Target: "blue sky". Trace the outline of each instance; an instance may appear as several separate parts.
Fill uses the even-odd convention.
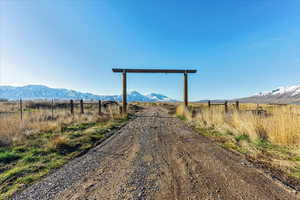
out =
[[[12,85],[43,84],[53,87],[75,89],[81,91],[99,94],[116,94],[121,92],[121,75],[112,73],[111,68],[116,67],[141,68],[190,68],[197,69],[198,73],[190,76],[189,83],[190,98],[194,100],[203,99],[230,98],[247,96],[261,91],[273,89],[279,86],[300,84],[300,0],[262,0],[250,1],[240,0],[174,1],[166,0],[162,1],[156,0],[59,0],[55,1],[47,0],[0,0],[0,68],[0,85]],[[129,74],[128,79],[128,89],[144,93],[155,92],[161,93],[174,98],[181,99],[183,94],[183,75],[165,74]]]

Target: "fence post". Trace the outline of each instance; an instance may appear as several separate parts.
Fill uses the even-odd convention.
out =
[[[74,115],[74,104],[73,100],[70,100],[70,110],[72,115]]]
[[[225,101],[224,105],[225,107],[225,113],[228,113],[228,101]]]
[[[98,115],[101,115],[101,100],[99,100],[98,105]]]
[[[80,102],[80,106],[81,114],[84,114],[84,108],[83,103],[83,99],[81,99]]]
[[[209,99],[208,103],[208,107],[210,110],[211,106],[211,101]]]
[[[21,98],[20,100],[20,118],[22,122],[23,118],[23,104],[22,106],[23,103]]]
[[[236,101],[236,110],[239,111],[240,110],[239,107],[239,101]]]
[[[54,118],[54,99],[52,99],[51,106],[51,112],[52,116],[51,114],[52,121]]]

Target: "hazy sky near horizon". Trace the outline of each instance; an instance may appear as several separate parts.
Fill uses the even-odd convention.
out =
[[[45,0],[0,0],[0,85],[12,85],[43,84],[51,87],[72,89],[99,94],[119,94],[121,90],[121,75],[112,73],[111,68],[116,67],[139,68],[190,68],[197,69],[198,73],[190,76],[189,82],[190,100],[232,98],[252,95],[261,91],[273,89],[279,86],[300,84],[300,0],[255,0],[251,1],[239,0],[196,0],[192,1],[158,0]],[[144,93],[157,92],[174,98],[181,99],[183,95],[183,75],[165,74],[128,74],[128,89]]]

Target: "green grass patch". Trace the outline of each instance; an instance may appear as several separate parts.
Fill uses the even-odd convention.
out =
[[[72,132],[68,135],[70,139],[74,139],[82,136],[82,132],[78,131],[76,132]]]
[[[20,155],[18,153],[9,151],[3,151],[5,152],[0,152],[0,163],[2,163],[6,164],[16,160],[20,158]]]
[[[255,141],[254,144],[256,147],[257,148],[262,150],[262,149],[271,151],[278,152],[284,155],[289,157],[293,155],[292,154],[289,148],[287,147],[274,144],[271,144],[269,141],[261,139],[259,139]]]
[[[256,146],[258,148],[263,149],[261,148],[266,149],[273,149],[274,147],[275,146],[266,140],[260,139],[256,140],[254,143]]]
[[[222,132],[215,130],[211,128],[196,128],[197,131],[201,134],[205,136],[212,137],[221,137],[229,135],[229,133],[227,132]]]
[[[240,134],[242,135],[235,136],[235,140],[238,142],[245,140],[246,141],[250,141],[249,136],[246,134]]]
[[[79,131],[84,130],[91,127],[96,125],[96,123],[92,122],[93,123],[89,123],[75,124],[67,127],[63,127],[62,130],[62,132],[75,131]]]
[[[29,169],[28,165],[23,165],[21,166],[16,166],[9,170],[8,170],[0,175],[0,184],[2,184],[6,181],[10,179],[16,179],[16,178],[21,176],[26,173],[30,172],[30,167]]]
[[[290,159],[293,161],[300,161],[300,156],[294,156]]]
[[[50,132],[37,134],[29,138],[20,145],[9,147],[0,147],[0,165],[1,169],[0,178],[0,199],[7,199],[13,195],[16,192],[25,188],[50,172],[51,170],[59,168],[70,160],[79,155],[94,147],[98,141],[106,137],[106,133],[112,129],[121,125],[128,121],[128,117],[123,119],[97,123],[89,123],[77,124],[65,127],[63,131],[59,133],[54,133]],[[91,130],[86,131],[89,127]]]
[[[60,167],[66,163],[68,159],[68,157],[57,157],[53,159],[47,164],[47,168],[51,169],[55,169]]]
[[[40,137],[43,137],[48,139],[52,137],[53,135],[53,133],[51,132],[46,132],[48,133],[44,133],[40,134]]]
[[[37,162],[39,160],[39,156],[35,155],[31,153],[28,153],[22,158],[25,163],[30,163]]]
[[[300,179],[300,167],[298,166],[297,168],[293,169],[290,175],[293,177],[298,178],[296,179]]]
[[[232,149],[244,154],[247,153],[247,150],[233,143],[229,143],[225,142],[225,143],[219,145],[226,149]]]
[[[89,137],[92,142],[98,141],[99,140],[105,137],[103,134],[95,133],[94,133],[89,136]]]
[[[187,118],[185,116],[177,115],[176,116],[176,117],[183,121],[187,121]]]

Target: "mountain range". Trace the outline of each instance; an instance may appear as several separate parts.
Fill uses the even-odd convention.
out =
[[[51,88],[46,86],[40,85],[28,85],[20,87],[6,86],[0,86],[0,99],[17,100],[21,98],[25,100],[33,100],[52,99],[63,100],[72,99],[76,100],[80,99],[91,100],[100,100],[119,101],[123,100],[121,95],[97,95],[90,93],[84,93],[73,90]],[[127,99],[130,102],[134,101],[147,102],[175,102],[176,100],[170,98],[164,95],[160,94],[152,93],[144,95],[136,91],[128,92]]]
[[[96,95],[91,93],[87,93],[79,92],[74,90],[62,89],[51,88],[46,86],[40,85],[28,85],[20,87],[6,86],[0,86],[0,99],[17,100],[21,98],[25,100],[50,99],[65,100],[70,99],[79,100],[77,99],[94,100],[103,100],[118,101],[122,101],[122,95]],[[300,104],[300,85],[293,86],[279,87],[271,91],[261,92],[252,96],[238,99],[234,99],[242,102],[257,103],[285,103]],[[127,99],[130,102],[134,101],[147,102],[174,102],[178,101],[164,95],[155,93],[151,93],[146,95],[140,93],[136,91],[128,92]],[[215,102],[223,102],[226,100],[215,100]],[[206,102],[206,100],[198,101],[199,102]]]
[[[240,99],[238,99],[242,102],[262,103],[272,103],[291,104],[300,104],[300,85],[294,85],[296,86],[291,86],[279,87],[271,91],[263,92],[261,92],[252,96]]]

